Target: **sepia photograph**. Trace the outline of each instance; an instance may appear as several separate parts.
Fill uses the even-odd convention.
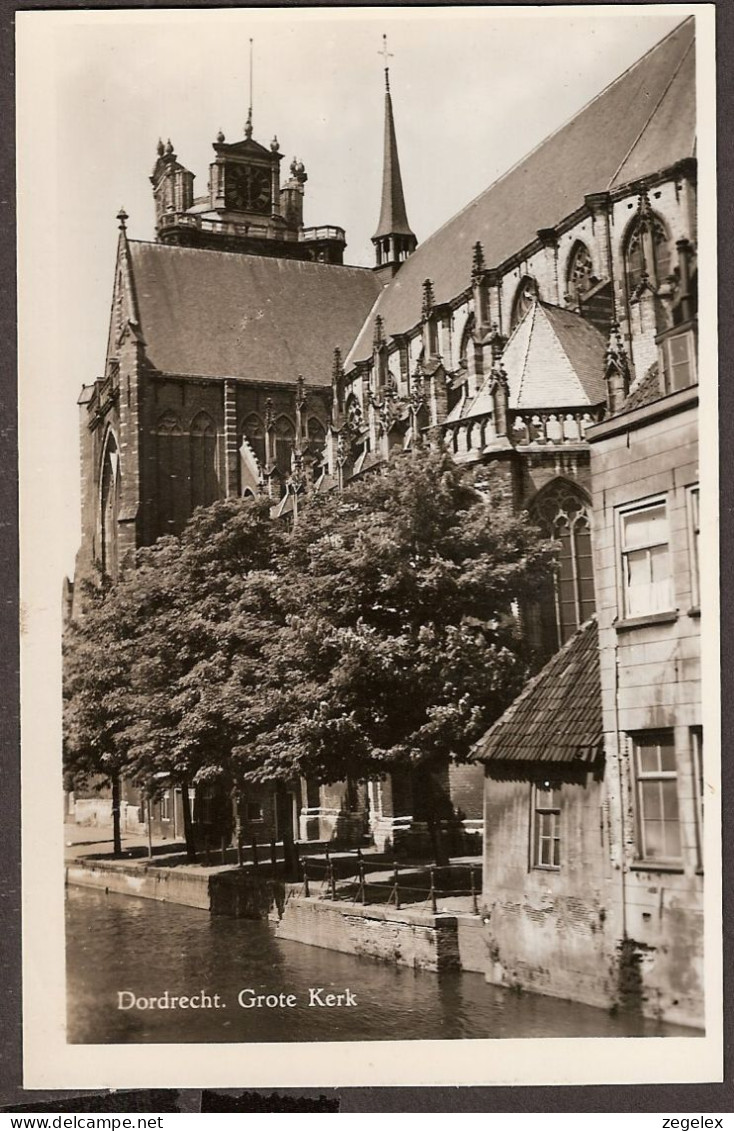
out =
[[[17,16],[25,1086],[239,1085],[254,1084],[559,1083],[719,1080],[721,1072],[720,759],[719,755],[714,10],[705,4],[604,6],[31,11]]]

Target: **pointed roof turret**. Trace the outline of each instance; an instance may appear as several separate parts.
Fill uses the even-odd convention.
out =
[[[417,240],[408,221],[400,167],[389,80],[389,68],[385,66],[385,109],[383,175],[380,217],[376,231],[372,239],[376,249],[378,267],[402,262],[416,248]],[[386,41],[382,51],[387,59]]]
[[[383,178],[380,219],[374,238],[397,234],[415,237],[408,221],[402,182],[389,81],[389,71],[386,67],[385,72],[386,89],[385,96],[385,112]]]

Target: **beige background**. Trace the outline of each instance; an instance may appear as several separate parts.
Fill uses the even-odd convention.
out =
[[[374,1085],[423,1084],[684,1082],[720,1080],[721,1076],[721,967],[719,782],[718,635],[718,545],[717,496],[714,8],[710,6],[622,5],[602,9],[587,4],[573,9],[495,8],[410,9],[372,9],[49,12],[17,13],[20,490],[21,494],[22,732],[24,927],[24,1085],[33,1088]],[[394,95],[410,215],[421,238],[428,234],[692,11],[697,17],[701,285],[700,342],[704,564],[712,574],[703,589],[704,661],[707,796],[706,865],[707,1034],[705,1038],[474,1041],[280,1045],[68,1046],[65,1041],[60,723],[61,582],[72,567],[78,527],[78,467],[74,404],[81,383],[91,381],[103,363],[116,232],[113,217],[120,205],[118,189],[130,171],[144,187],[157,135],[145,139],[145,159],[115,168],[119,137],[88,168],[83,162],[108,121],[122,122],[113,99],[138,106],[140,85],[155,86],[158,35],[189,37],[266,41],[275,33],[305,49],[328,33],[361,44],[367,35],[365,73],[376,71],[378,83],[363,96],[380,106],[379,36],[386,30],[393,50]],[[442,131],[462,148],[461,112],[495,69],[501,107],[513,105],[483,163],[455,180],[456,199],[439,199],[426,181],[430,163],[421,165],[421,188],[411,196],[409,151],[426,145],[410,126],[407,100],[397,101],[400,80],[412,84],[448,70],[445,101],[456,99],[444,123],[433,98],[427,111],[433,139]],[[595,21],[621,21],[586,63],[591,88],[563,110],[562,89],[549,108],[538,77],[562,47],[563,19],[585,34]],[[502,74],[491,56],[474,75],[452,66],[449,33],[471,44],[483,19],[515,21],[518,54]],[[369,190],[345,184],[312,221],[346,223],[352,262],[364,261],[368,240],[343,213],[326,214],[355,197],[361,210]],[[290,128],[289,91],[298,86],[293,106],[303,97],[296,75],[287,71],[271,89],[286,91],[282,105],[263,110],[262,138]],[[239,107],[229,123],[214,118],[208,126],[238,137],[245,111]],[[380,154],[363,121],[348,121],[350,131]],[[181,157],[201,174],[205,161],[173,139]],[[246,111],[246,88],[231,58],[230,78]],[[523,55],[523,45],[544,42],[537,68]],[[137,212],[130,228],[144,237],[151,216]],[[500,140],[520,134],[521,150],[504,154]],[[127,70],[120,55],[126,42],[141,66]],[[83,112],[85,92],[101,91],[99,102]],[[211,100],[219,117],[228,97],[226,88]],[[430,202],[415,215],[411,199],[422,196]],[[339,82],[343,62],[336,62],[330,81]],[[302,144],[295,127],[287,149]],[[626,46],[629,58],[621,63],[614,54]],[[329,161],[326,129],[322,160]]]

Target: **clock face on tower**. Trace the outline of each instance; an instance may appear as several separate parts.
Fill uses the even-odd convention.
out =
[[[239,211],[266,213],[270,212],[271,198],[271,184],[269,171],[260,167],[235,165],[227,167],[225,181],[225,198],[227,208]]]

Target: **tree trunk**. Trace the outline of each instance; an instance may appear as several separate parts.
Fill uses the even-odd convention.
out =
[[[238,867],[242,867],[244,863],[243,855],[242,836],[242,818],[241,809],[242,799],[239,787],[235,785],[233,788],[233,795],[234,832]]]
[[[284,782],[277,782],[276,787],[276,810],[278,817],[279,830],[283,845],[285,879],[289,881],[298,881],[298,866],[292,824],[291,800]]]
[[[122,854],[121,819],[120,813],[121,809],[121,786],[119,775],[115,774],[111,779],[112,803],[113,839],[113,855],[119,858]]]
[[[449,854],[441,826],[441,812],[443,799],[438,790],[429,770],[426,770],[424,782],[427,810],[426,814],[429,834],[431,841],[435,863],[439,868],[448,865],[450,861]]]
[[[194,836],[188,781],[184,780],[181,787],[182,805],[182,810],[187,859],[192,862],[196,862],[196,848]]]

